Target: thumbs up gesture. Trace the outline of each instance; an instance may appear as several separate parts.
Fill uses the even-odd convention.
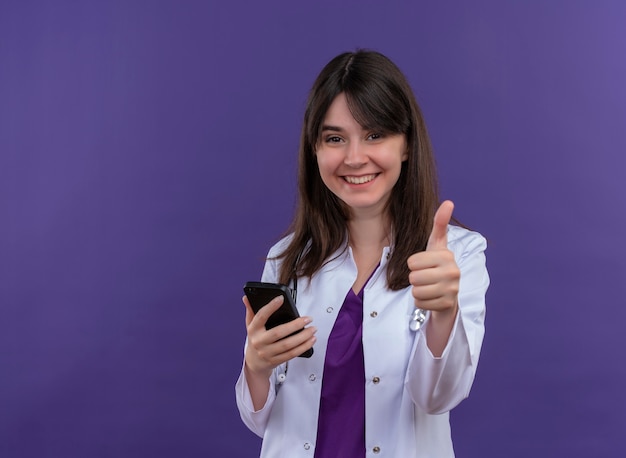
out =
[[[408,258],[407,263],[410,270],[409,281],[412,286],[412,294],[415,300],[415,307],[436,312],[451,312],[452,316],[456,315],[460,275],[460,271],[457,265],[453,254],[447,247],[447,227],[452,216],[454,205],[451,201],[444,201],[435,214],[433,227],[425,251],[416,253]]]

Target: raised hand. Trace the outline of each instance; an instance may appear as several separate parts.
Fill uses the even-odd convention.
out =
[[[429,239],[426,250],[422,252],[416,253],[409,257],[407,263],[410,270],[409,281],[412,286],[412,294],[415,300],[415,306],[420,309],[438,312],[456,312],[459,287],[460,273],[453,254],[447,247],[447,227],[452,216],[454,205],[451,201],[444,201],[435,214],[433,227]]]

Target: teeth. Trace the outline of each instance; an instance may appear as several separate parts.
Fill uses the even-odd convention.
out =
[[[376,175],[372,174],[373,175],[360,176],[362,177],[345,176],[344,178],[348,183],[355,184],[362,184],[370,181],[374,179]]]

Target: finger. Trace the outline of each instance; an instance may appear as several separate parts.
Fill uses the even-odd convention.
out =
[[[308,350],[313,346],[317,339],[315,335],[316,329],[312,328],[307,328],[307,332],[306,330],[296,336],[300,336],[297,340],[292,338],[297,337],[294,336],[287,338],[268,346],[267,353],[270,354],[274,354],[268,359],[275,365],[281,364],[300,355]]]
[[[279,356],[281,363],[288,361],[304,353],[313,347],[317,339],[316,336],[312,336],[304,342],[296,347],[295,347],[284,353]]]
[[[452,201],[446,200],[440,206],[435,214],[433,222],[433,226],[427,246],[427,250],[436,250],[447,249],[447,227],[451,219],[454,208],[454,205]]]
[[[423,310],[438,311],[442,311],[451,309],[455,307],[457,303],[454,298],[438,297],[440,298],[429,299],[425,299],[415,300],[415,306]]]
[[[429,284],[425,285],[413,286],[412,290],[412,294],[416,302],[436,300],[446,297],[439,284]]]
[[[291,321],[274,327],[268,330],[263,334],[262,340],[264,343],[269,344],[289,337],[301,331],[304,329],[310,329],[305,327],[312,322],[311,317],[301,317]]]
[[[254,315],[249,325],[259,327],[264,327],[267,321],[272,314],[280,308],[284,301],[283,296],[277,296],[264,306],[260,308],[256,314],[250,309]]]
[[[256,335],[255,338],[250,340],[250,346],[256,350],[255,354],[261,359],[268,362],[273,366],[281,363],[301,354],[309,348],[314,343],[310,340],[315,336],[317,329],[314,327],[308,327],[295,334],[276,339],[274,331],[278,327],[268,331]]]
[[[285,353],[309,341],[317,332],[317,328],[313,326],[310,326],[293,335],[289,335],[270,344],[268,344],[268,348],[276,355]]]
[[[411,285],[416,287],[421,286],[432,285],[440,283],[442,280],[441,272],[438,269],[430,268],[410,272],[409,277],[409,282]]]
[[[431,268],[435,268],[454,261],[454,256],[449,250],[438,250],[436,251],[427,251],[416,253],[408,258],[407,263],[410,270],[413,271],[421,270]]]

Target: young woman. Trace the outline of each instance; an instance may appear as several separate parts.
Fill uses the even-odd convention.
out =
[[[247,337],[243,369],[236,386],[237,404],[244,423],[263,439],[261,457],[397,457],[454,457],[448,412],[470,393],[484,333],[485,295],[489,283],[484,254],[487,242],[477,233],[449,224],[454,206],[449,200],[439,205],[435,164],[425,124],[411,89],[401,71],[386,57],[371,50],[340,54],[325,66],[313,85],[305,113],[299,156],[299,205],[290,233],[270,250],[261,281],[297,285],[297,305],[301,318],[266,331],[265,320],[280,307],[281,299],[275,299],[254,315],[245,296]],[[312,346],[315,352],[311,358],[297,357]]]

